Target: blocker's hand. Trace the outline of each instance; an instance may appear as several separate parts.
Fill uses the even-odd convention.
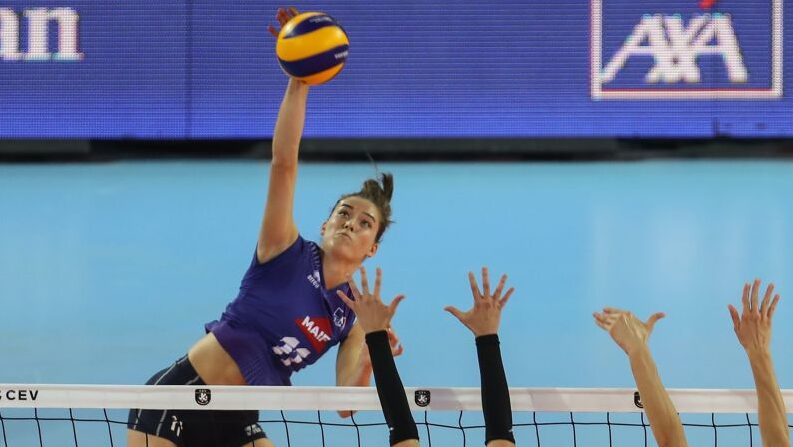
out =
[[[762,302],[758,304],[758,298],[761,282],[757,278],[750,287],[748,283],[744,285],[742,297],[742,311],[740,315],[734,306],[728,305],[737,338],[748,354],[769,352],[772,329],[772,318],[780,298],[778,294],[774,295],[774,284],[769,284],[765,292]]]
[[[361,281],[361,289],[360,291],[352,277],[348,280],[354,300],[349,297],[342,291],[337,291],[338,296],[354,311],[365,333],[376,332],[382,330],[387,330],[400,302],[406,297],[402,294],[395,297],[391,303],[387,305],[382,302],[380,296],[382,273],[380,268],[376,268],[376,274],[375,287],[373,292],[369,292],[369,286],[365,268],[361,267],[360,271]]]
[[[483,289],[480,290],[473,272],[468,273],[474,304],[470,310],[464,312],[453,306],[448,306],[443,309],[455,316],[459,321],[473,332],[476,337],[486,335],[497,334],[500,324],[501,313],[515,289],[511,288],[501,297],[508,275],[502,275],[495,291],[491,295],[489,277],[487,267],[482,267],[482,274]]]
[[[630,312],[615,308],[605,307],[602,313],[593,313],[597,325],[609,333],[612,338],[624,352],[630,356],[645,347],[656,322],[666,315],[663,313],[655,313],[645,322],[643,322]]]

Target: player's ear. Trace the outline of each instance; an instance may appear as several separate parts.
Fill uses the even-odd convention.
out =
[[[321,226],[320,232],[320,236],[324,236],[327,224],[327,221],[325,221]]]
[[[372,257],[376,254],[379,247],[379,243],[374,243],[370,248],[367,253],[366,257]]]

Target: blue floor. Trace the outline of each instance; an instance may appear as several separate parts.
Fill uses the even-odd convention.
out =
[[[752,161],[656,161],[631,163],[383,164],[379,168],[395,173],[394,223],[371,266],[382,266],[386,295],[407,294],[394,323],[407,351],[397,362],[406,386],[478,386],[479,380],[472,335],[441,309],[447,304],[466,306],[470,301],[466,272],[487,264],[494,273],[507,272],[517,290],[502,321],[501,340],[511,387],[633,387],[625,356],[592,321],[591,312],[607,305],[629,308],[642,316],[664,310],[668,316],[657,325],[651,344],[666,386],[680,388],[752,388],[751,372],[732,330],[726,304],[738,303],[743,283],[757,277],[775,281],[782,296],[774,330],[774,353],[781,386],[790,389],[793,367],[793,163]],[[108,164],[0,165],[0,382],[138,384],[181,355],[202,335],[203,323],[216,318],[235,293],[254,248],[266,193],[267,167],[265,162],[129,162]],[[304,237],[317,238],[320,225],[340,193],[355,191],[373,169],[365,164],[303,164],[296,194],[296,219]],[[333,385],[335,354],[293,377],[295,385]]]

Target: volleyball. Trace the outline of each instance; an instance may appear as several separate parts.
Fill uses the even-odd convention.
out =
[[[321,12],[307,12],[295,16],[283,26],[278,36],[276,46],[276,52],[279,63],[282,68],[288,75],[303,81],[310,85],[319,85],[327,82],[334,78],[343,68],[347,59],[349,47],[349,40],[347,34],[334,18]]]

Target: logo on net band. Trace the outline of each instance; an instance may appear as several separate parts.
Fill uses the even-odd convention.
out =
[[[737,0],[687,0],[672,1],[675,9],[670,9],[669,2],[649,1],[641,4],[648,12],[642,15],[619,13],[621,1],[628,5],[627,0],[591,0],[591,94],[593,99],[772,99],[782,97],[782,8],[783,0],[757,0],[757,14],[762,20],[753,17],[742,21],[745,9],[732,11]]]
[[[195,389],[195,401],[198,405],[205,406],[209,404],[211,400],[211,389]]]
[[[429,405],[431,401],[431,394],[430,390],[416,390],[414,396],[414,400],[417,406],[421,407],[425,407]]]

